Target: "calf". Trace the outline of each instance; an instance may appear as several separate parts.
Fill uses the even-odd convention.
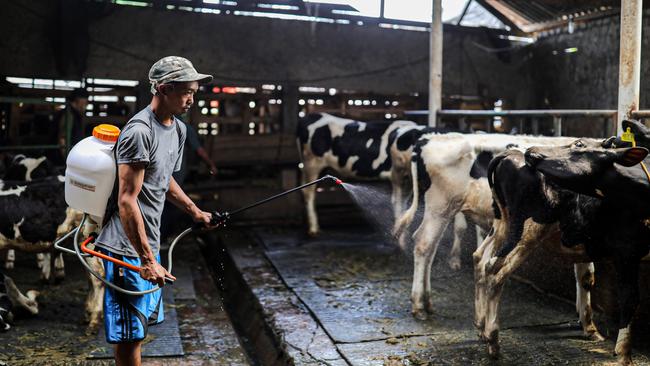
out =
[[[19,291],[12,279],[0,272],[0,331],[6,331],[10,329],[10,324],[13,320],[13,307],[17,305],[21,306],[34,315],[38,314],[38,305],[35,299],[38,295],[38,291],[32,290],[27,292],[26,296]]]
[[[419,205],[419,197],[423,197],[424,205],[422,222],[414,233],[415,245],[413,253],[414,259],[414,275],[411,295],[413,316],[423,320],[434,311],[431,299],[431,268],[439,243],[450,220],[460,214],[465,216],[484,229],[488,229],[493,219],[491,194],[486,178],[486,168],[493,155],[513,146],[527,147],[536,144],[565,144],[573,139],[542,137],[517,136],[494,134],[478,134],[474,135],[446,134],[446,135],[423,135],[414,147],[411,166],[413,179],[413,200],[411,206],[396,223],[394,233],[399,237],[400,245],[405,247],[407,229],[411,226]],[[450,263],[460,263],[460,240],[455,237],[451,252]]]
[[[60,171],[45,157],[31,158],[21,154],[14,156],[5,158],[5,166],[6,168],[3,179],[9,181],[30,181],[34,179],[41,179],[50,176],[57,175]],[[37,253],[37,264],[41,271],[41,279],[46,282],[49,282],[51,277],[51,255],[48,251],[43,253]],[[54,278],[57,282],[61,280],[65,277],[64,264],[62,253],[58,253],[55,258],[54,263]],[[8,249],[5,261],[5,268],[10,269],[14,268],[15,257],[15,253],[14,249]]]
[[[413,143],[424,133],[429,133],[437,130],[418,125],[410,121],[400,121],[368,123],[340,118],[324,113],[310,115],[300,121],[297,129],[298,143],[303,164],[302,179],[304,183],[317,179],[324,169],[330,168],[343,178],[380,179],[391,179],[392,195],[391,199],[396,218],[402,210],[404,195],[402,191],[403,182],[410,172],[408,168]],[[315,209],[315,185],[303,190],[305,201],[310,235],[317,235],[320,230]]]
[[[56,176],[30,182],[18,182],[0,181],[0,250],[7,249],[16,249],[29,252],[42,252],[52,250],[54,240],[72,230],[79,221],[79,213],[67,206],[64,197],[64,176]],[[86,313],[92,327],[97,325],[101,317],[101,295],[103,290],[98,281],[91,280],[91,290],[87,298]]]
[[[648,252],[647,238],[650,232],[644,221],[650,214],[641,202],[650,197],[650,185],[639,167],[626,168],[639,162],[648,154],[644,148],[606,149],[597,141],[582,139],[563,147],[534,147],[527,150],[526,155],[516,152],[509,152],[494,159],[488,171],[494,197],[496,218],[489,235],[474,254],[476,282],[475,321],[481,338],[487,341],[489,354],[498,357],[498,305],[505,281],[537,247],[546,247],[563,259],[576,263],[583,263],[611,258],[616,268],[620,299],[619,333],[615,351],[619,358],[619,364],[631,364],[629,324],[638,301],[638,274],[639,262]],[[589,291],[593,284],[593,265],[576,265],[578,297],[577,306],[584,332],[592,339],[602,339],[591,319],[591,308],[589,304]]]

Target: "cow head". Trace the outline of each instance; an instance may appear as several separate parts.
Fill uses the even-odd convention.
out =
[[[637,175],[639,179],[644,172],[632,172],[628,169],[621,167],[631,167],[642,161],[648,154],[648,149],[641,147],[615,148],[604,148],[601,142],[578,139],[568,146],[557,146],[531,147],[525,152],[526,163],[542,173],[552,181],[562,187],[583,194],[595,196],[603,196],[603,187],[614,187],[617,183],[621,183],[626,179],[634,180]]]
[[[644,147],[650,149],[650,128],[647,127],[640,122],[635,120],[624,120],[622,123],[622,127],[623,131],[627,131],[629,129],[634,136],[636,142],[636,146]],[[602,146],[606,148],[613,148],[630,147],[633,145],[629,142],[623,141],[621,137],[613,136],[605,140],[604,139]]]

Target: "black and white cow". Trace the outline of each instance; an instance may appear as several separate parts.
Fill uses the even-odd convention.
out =
[[[61,172],[45,156],[34,158],[20,154],[18,155],[5,157],[5,167],[4,180],[11,181],[30,181],[34,179],[40,179],[57,175]],[[41,271],[41,279],[48,283],[52,277],[52,266],[51,253],[47,252],[37,253],[37,264]],[[61,280],[65,277],[64,263],[62,253],[55,254],[54,265],[54,278],[57,282]],[[8,249],[5,258],[5,269],[13,269],[15,260],[15,249]]]
[[[533,147],[528,149],[525,156],[519,152],[509,152],[494,159],[488,173],[491,179],[496,218],[488,236],[474,254],[476,285],[475,321],[481,337],[488,343],[488,350],[491,355],[498,356],[498,306],[505,281],[536,248],[545,247],[567,260],[581,265],[576,266],[576,275],[578,282],[577,307],[585,334],[596,341],[602,339],[591,319],[592,310],[589,302],[589,291],[594,284],[593,265],[584,263],[606,259],[612,259],[617,271],[620,310],[619,331],[615,351],[622,365],[631,364],[630,323],[639,300],[638,285],[639,262],[648,252],[650,231],[644,220],[650,216],[650,211],[645,204],[650,197],[650,182],[639,166],[630,167],[646,158],[647,150],[643,148],[625,148],[619,149],[603,148],[603,142],[581,139],[568,145],[557,147]]]
[[[27,181],[44,178],[62,173],[61,169],[56,168],[45,156],[35,158],[31,157],[27,157],[22,154],[21,154],[10,157],[8,155],[5,159],[5,170],[3,179],[10,181],[18,181],[22,180]]]
[[[10,324],[13,320],[13,310],[15,306],[21,306],[33,315],[38,315],[38,306],[36,299],[38,292],[34,290],[30,290],[24,295],[19,291],[11,278],[6,276],[0,271],[0,331],[6,331],[10,329]]]
[[[411,295],[413,315],[419,319],[426,319],[429,313],[434,312],[431,296],[431,268],[440,241],[451,219],[463,215],[485,230],[491,225],[493,217],[492,196],[486,177],[487,166],[493,155],[515,146],[522,148],[535,145],[555,145],[566,144],[574,139],[569,138],[551,137],[518,136],[498,134],[459,134],[452,133],[443,135],[425,135],[420,138],[413,150],[411,167],[413,179],[413,198],[411,206],[396,223],[394,233],[399,236],[400,245],[405,246],[408,230],[413,222],[421,200],[425,201],[422,221],[413,235],[415,246],[413,251],[414,261],[414,275]],[[461,241],[456,233],[449,259],[449,263],[452,268],[460,266]]]
[[[80,220],[79,212],[68,207],[64,197],[64,184],[65,178],[61,175],[27,182],[0,181],[0,250],[7,249],[16,249],[21,251],[38,253],[52,250],[54,239],[67,233],[75,227]],[[91,326],[96,326],[101,318],[101,299],[103,295],[103,288],[99,281],[93,281],[94,276],[90,281],[90,290],[86,303],[86,314]],[[91,262],[101,262],[92,257]],[[92,264],[101,271],[98,265]]]
[[[413,144],[423,133],[430,133],[437,130],[417,125],[413,122],[400,120],[388,122],[379,122],[369,123],[336,117],[328,114],[311,114],[300,120],[297,130],[297,138],[303,164],[302,179],[304,183],[317,179],[323,170],[328,168],[333,170],[343,178],[378,179],[390,179],[392,186],[392,201],[395,217],[399,216],[403,206],[404,194],[402,190],[404,179],[410,176],[409,164]],[[316,187],[313,186],[303,190],[305,201],[310,235],[317,235],[320,229],[315,208],[315,197]]]

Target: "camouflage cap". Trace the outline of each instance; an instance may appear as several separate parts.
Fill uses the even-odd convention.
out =
[[[184,82],[197,81],[200,83],[205,83],[209,82],[213,79],[212,75],[198,73],[190,61],[185,58],[178,56],[168,56],[159,60],[153,64],[149,72],[149,78],[151,85],[151,93],[156,94],[157,89],[160,85],[172,82]]]

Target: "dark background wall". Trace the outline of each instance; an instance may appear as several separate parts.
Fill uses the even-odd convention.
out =
[[[262,81],[279,82],[296,79],[303,85],[323,86],[381,93],[427,92],[428,88],[429,32],[382,29],[376,26],[347,25],[195,13],[182,11],[88,3],[79,1],[12,0],[3,5],[8,15],[0,25],[0,52],[5,56],[0,59],[0,74],[16,76],[62,77],[105,77],[144,80],[149,67],[158,58],[172,54],[184,55],[193,61],[199,70],[215,74],[218,80],[232,82]],[[447,95],[462,94],[508,99],[517,107],[525,107],[528,102],[526,69],[522,52],[494,52],[498,48],[509,48],[509,42],[498,39],[496,31],[445,26],[443,94]]]

